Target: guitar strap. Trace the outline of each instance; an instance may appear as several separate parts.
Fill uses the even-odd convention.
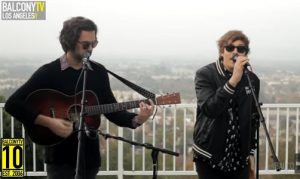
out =
[[[106,71],[122,82],[126,85],[140,94],[145,97],[149,99],[155,99],[155,94],[135,84],[120,76],[106,69]]]

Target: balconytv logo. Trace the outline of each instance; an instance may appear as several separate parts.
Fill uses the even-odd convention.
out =
[[[4,20],[45,20],[46,18],[46,2],[44,1],[2,1],[1,4],[1,19]]]

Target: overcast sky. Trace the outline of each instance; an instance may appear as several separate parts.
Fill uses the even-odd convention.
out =
[[[300,49],[300,0],[294,0],[207,0],[79,0],[46,0],[46,20],[32,21],[8,21],[0,20],[0,58],[11,57],[12,59],[24,57],[49,61],[54,59],[63,53],[58,38],[64,20],[68,19],[73,16],[84,16],[90,18],[98,25],[99,31],[98,35],[99,43],[93,54],[93,58],[112,59],[143,59],[147,60],[156,59],[178,59],[182,60],[195,59],[214,59],[218,56],[216,42],[220,36],[229,30],[234,29],[242,30],[250,39],[251,57],[254,61],[259,60],[269,61],[274,59],[285,60],[295,60],[300,61],[299,55]]]

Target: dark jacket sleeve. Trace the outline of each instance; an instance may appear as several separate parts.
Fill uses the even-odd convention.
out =
[[[134,125],[133,118],[138,114],[125,111],[118,111],[120,112],[116,112],[105,114],[104,114],[107,119],[108,119],[115,124],[122,127],[136,128],[138,126]],[[107,72],[105,71],[103,75],[104,80],[102,81],[104,82],[103,87],[104,87],[102,95],[103,103],[106,104],[115,103],[117,102],[113,94],[111,89],[109,80]]]
[[[33,125],[35,120],[38,115],[38,112],[31,108],[30,106],[26,105],[26,101],[25,101],[29,94],[38,89],[42,88],[43,84],[47,80],[43,80],[43,78],[42,78],[45,74],[45,67],[43,66],[37,70],[24,85],[23,85],[15,92],[10,96],[6,102],[5,106],[5,110],[11,115],[24,124],[24,125],[31,126]]]
[[[229,101],[234,93],[235,89],[228,82],[224,84],[218,84],[217,77],[218,73],[212,70],[214,69],[207,66],[205,66],[197,71],[196,73],[195,80],[195,86],[197,101],[197,105],[204,114],[211,118],[216,118],[220,116],[228,106],[229,102]]]

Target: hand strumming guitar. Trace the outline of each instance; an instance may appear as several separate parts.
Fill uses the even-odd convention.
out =
[[[55,134],[61,137],[65,138],[69,136],[70,136],[73,131],[73,123],[70,121],[65,120],[61,119],[53,118],[43,115],[39,114],[41,115],[38,115],[34,123],[48,128]]]

